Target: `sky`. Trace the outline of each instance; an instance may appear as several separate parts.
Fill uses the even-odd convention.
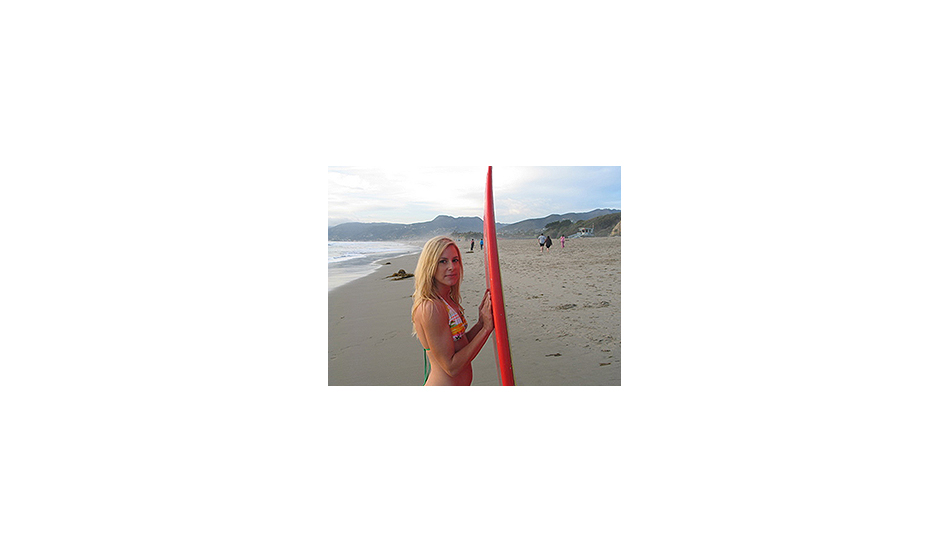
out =
[[[485,185],[488,166],[476,167],[379,168],[330,167],[328,191],[328,226],[349,222],[372,222],[413,223],[429,221],[439,215],[483,217]],[[493,183],[496,221],[500,223],[513,223],[527,219],[571,212],[584,212],[600,208],[621,209],[621,167],[499,167],[493,167]]]

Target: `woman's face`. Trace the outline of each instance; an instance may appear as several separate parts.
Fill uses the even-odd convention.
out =
[[[438,261],[436,271],[434,277],[437,283],[443,285],[451,287],[459,283],[462,275],[462,266],[458,248],[454,245],[449,245],[443,252]]]

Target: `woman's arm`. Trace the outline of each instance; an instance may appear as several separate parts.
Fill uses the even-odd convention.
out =
[[[437,365],[450,376],[454,377],[466,367],[479,352],[486,342],[493,329],[491,322],[483,323],[478,332],[469,339],[469,343],[459,350],[455,351],[451,331],[448,325],[448,315],[444,308],[433,302],[428,302],[421,305],[417,310],[430,350],[430,355],[433,363]]]
[[[483,326],[485,317],[481,310],[485,307],[486,301],[490,301],[489,289],[488,291],[487,288],[485,294],[479,308],[480,313],[478,322],[466,333],[466,336],[469,341],[473,340],[478,332]]]

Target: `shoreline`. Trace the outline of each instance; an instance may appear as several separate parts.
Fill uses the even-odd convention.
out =
[[[379,260],[375,260],[367,265],[376,266],[375,270],[340,284],[333,288],[327,290],[331,293],[345,286],[360,280],[377,274],[386,270],[382,269],[387,265],[391,265],[393,261],[404,256],[415,256],[416,259],[412,262],[413,269],[409,269],[401,268],[410,273],[414,270],[420,252],[410,252],[393,257],[383,258]]]
[[[499,239],[499,250],[513,367],[517,385],[620,385],[620,237],[571,239],[563,250],[558,243],[542,253],[534,239]],[[415,278],[393,280],[384,278],[400,269],[413,274],[420,252],[385,260],[391,264],[329,291],[329,385],[422,385],[424,378],[423,349],[412,333],[410,314]],[[464,270],[461,303],[470,326],[477,322],[477,307],[485,290],[484,253],[476,244],[475,251],[461,250]],[[499,385],[493,337],[473,361],[473,385]]]
[[[374,250],[365,250],[353,249],[349,251],[363,255],[343,260],[328,262],[328,291],[331,292],[339,287],[350,283],[358,279],[375,274],[383,267],[394,259],[404,255],[420,253],[422,245],[414,242],[394,241],[392,242],[407,250],[398,249],[390,251],[384,249]],[[390,246],[388,242],[382,241],[363,241],[359,242],[347,241],[329,241],[333,253],[333,243],[345,244],[360,244],[369,245],[369,248],[375,248],[375,245]],[[337,249],[337,253],[342,253],[346,254],[346,250]]]

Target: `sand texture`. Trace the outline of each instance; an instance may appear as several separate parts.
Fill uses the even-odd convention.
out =
[[[517,385],[620,385],[621,237],[568,239],[563,250],[557,240],[549,250],[541,252],[536,240],[499,240],[499,253],[513,367]],[[415,278],[396,280],[384,278],[401,269],[414,273],[418,254],[397,258],[377,272],[329,292],[329,385],[422,385],[424,377],[423,350],[411,333],[410,311]],[[460,242],[464,271],[461,302],[471,327],[477,320],[477,308],[486,287],[483,251],[476,246],[473,254]],[[474,385],[500,385],[494,360],[494,336],[473,361]]]

